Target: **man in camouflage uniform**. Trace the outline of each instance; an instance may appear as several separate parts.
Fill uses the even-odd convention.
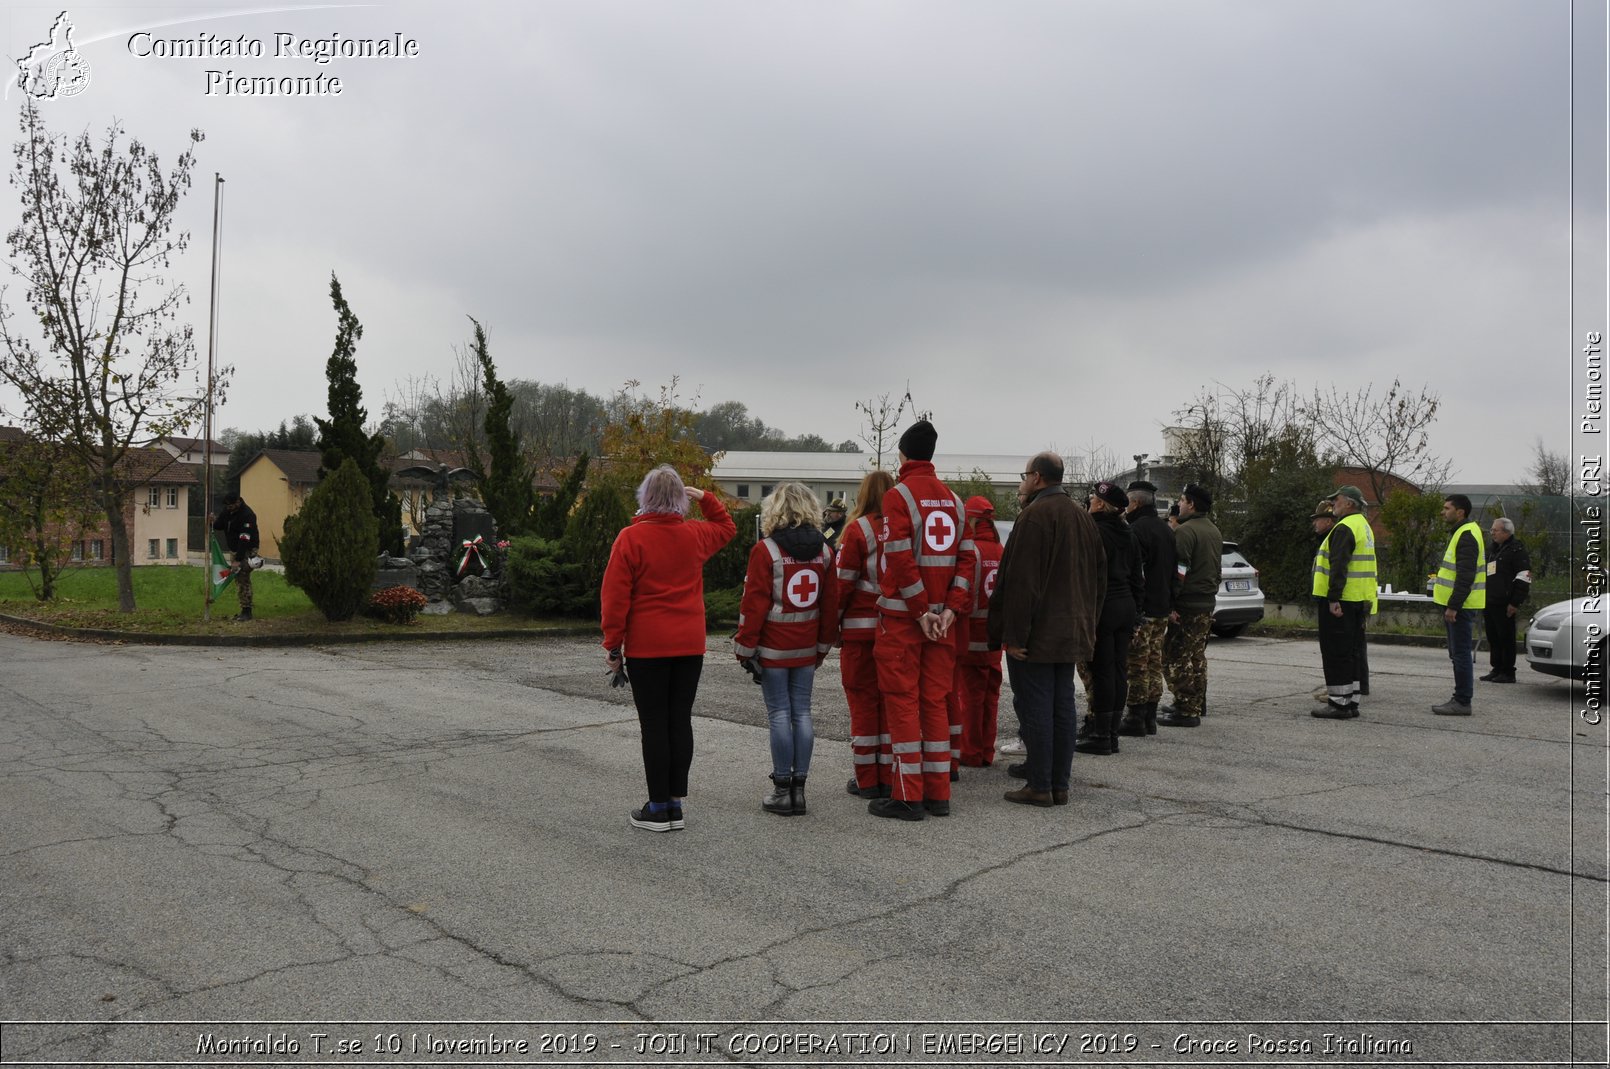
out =
[[[1134,481],[1127,488],[1129,505],[1126,515],[1139,543],[1146,595],[1140,608],[1143,618],[1129,648],[1127,711],[1119,726],[1119,734],[1134,736],[1156,733],[1158,704],[1163,690],[1163,647],[1172,609],[1176,554],[1174,533],[1159,515],[1155,506],[1156,487],[1150,482]]]
[[[255,514],[237,494],[230,494],[225,498],[223,511],[215,516],[212,528],[218,532],[222,551],[232,562],[232,573],[241,611],[233,620],[240,621],[252,621],[253,595],[251,579],[252,566],[251,561],[259,547],[259,534]]]
[[[1222,535],[1209,517],[1212,504],[1211,493],[1193,483],[1183,488],[1178,506],[1180,521],[1175,533],[1176,571],[1174,606],[1164,644],[1164,674],[1176,702],[1156,719],[1163,726],[1196,727],[1204,714],[1207,677],[1205,650],[1222,573]]]

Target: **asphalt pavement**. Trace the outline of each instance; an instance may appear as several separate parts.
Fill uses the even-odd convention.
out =
[[[1418,1063],[1604,1061],[1606,1005],[1606,729],[1581,720],[1582,688],[1526,671],[1515,686],[1479,685],[1471,718],[1432,716],[1452,685],[1442,649],[1374,646],[1364,716],[1349,722],[1310,718],[1319,654],[1310,642],[1248,637],[1210,643],[1210,711],[1202,726],[1124,742],[1117,757],[1076,757],[1072,805],[1042,810],[1007,804],[1005,767],[963,770],[950,817],[916,824],[874,819],[846,792],[848,723],[835,657],[819,672],[809,816],[779,819],[760,811],[769,759],[760,693],[713,636],[698,705],[697,750],[685,830],[657,835],[630,828],[626,814],[644,799],[636,721],[626,693],[606,687],[601,649],[589,638],[212,651],[0,638],[0,1062],[15,1064],[761,1064]],[[1002,737],[1016,724],[1005,694]]]

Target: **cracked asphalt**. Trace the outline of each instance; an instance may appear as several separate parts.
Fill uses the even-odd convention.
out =
[[[150,1022],[598,1021],[606,1033],[664,1021],[1539,1022],[1475,1040],[1451,1023],[1424,1031],[1425,1043],[1520,1059],[1571,1058],[1569,1022],[1605,1020],[1606,734],[1578,720],[1583,691],[1525,670],[1517,686],[1479,685],[1473,718],[1432,717],[1452,681],[1443,650],[1375,645],[1365,716],[1347,723],[1308,717],[1319,657],[1311,642],[1248,638],[1210,644],[1210,714],[1201,728],[1127,741],[1116,758],[1076,757],[1073,804],[1045,811],[1008,805],[1003,768],[963,771],[950,817],[917,824],[874,820],[846,793],[848,726],[835,658],[819,673],[810,816],[780,820],[759,810],[769,760],[760,695],[714,636],[704,672],[687,830],[659,836],[631,829],[625,817],[644,798],[635,718],[626,693],[605,687],[601,653],[590,638],[225,651],[79,644],[0,634],[0,1021],[0,1037],[0,1062],[193,1060],[196,1028],[152,1029]],[[1576,1036],[1602,1054],[1602,1025]],[[1002,737],[1016,721],[1003,695]]]

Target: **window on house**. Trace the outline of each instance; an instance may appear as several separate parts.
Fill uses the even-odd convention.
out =
[[[179,492],[177,487],[168,487],[166,493],[166,506],[171,509],[175,509],[179,507]]]
[[[160,539],[148,539],[148,559],[159,559],[161,551]]]
[[[735,491],[735,496],[740,499],[748,500],[750,489],[749,484],[736,484]]]
[[[148,488],[148,508],[161,508],[161,488],[152,486]]]
[[[83,561],[84,555],[84,543],[81,541],[73,543],[70,554],[70,559],[75,562]]]
[[[764,497],[769,496],[772,492],[774,488],[772,484],[763,484],[761,487],[761,496]]]
[[[166,557],[169,559],[178,559],[178,538],[168,538],[166,541]]]
[[[0,544],[0,565],[8,565],[10,562],[10,552],[7,546]]]
[[[89,560],[98,561],[104,560],[104,539],[95,539],[90,541],[89,546]]]

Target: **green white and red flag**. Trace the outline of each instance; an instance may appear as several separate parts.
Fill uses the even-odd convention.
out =
[[[226,558],[215,536],[210,539],[211,556],[209,570],[212,594],[212,599],[216,600],[233,580],[233,563]]]

